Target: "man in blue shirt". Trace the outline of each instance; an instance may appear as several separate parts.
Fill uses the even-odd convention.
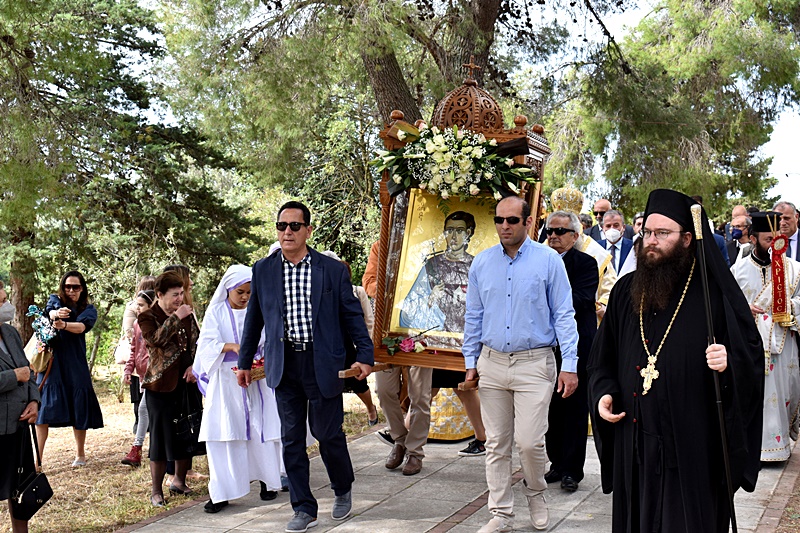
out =
[[[508,197],[498,203],[495,210],[495,225],[501,243],[478,254],[469,271],[463,347],[468,380],[480,379],[481,410],[486,430],[486,474],[489,491],[488,507],[493,517],[478,533],[511,532],[514,514],[511,472],[512,441],[516,440],[524,477],[523,492],[527,498],[533,526],[540,530],[548,528],[549,516],[543,493],[547,487],[544,477],[546,461],[545,446],[548,413],[553,387],[566,398],[577,388],[577,333],[570,285],[564,264],[557,252],[528,238],[528,231],[533,223],[529,205],[520,197]],[[558,343],[562,356],[561,372],[557,374],[554,349]]]

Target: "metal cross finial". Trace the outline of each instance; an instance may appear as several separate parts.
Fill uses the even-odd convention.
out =
[[[468,77],[473,79],[473,70],[477,69],[479,70],[482,68],[474,63],[474,55],[470,55],[470,62],[461,66],[463,66],[469,69]]]

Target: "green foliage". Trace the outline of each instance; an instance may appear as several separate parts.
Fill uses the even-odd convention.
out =
[[[617,61],[599,61],[593,69],[577,74],[581,96],[553,120],[560,144],[552,165],[562,180],[586,185],[600,156],[611,202],[630,212],[643,206],[651,189],[666,187],[704,196],[707,209],[728,216],[729,196],[761,200],[774,182],[766,177],[769,161],[760,160],[757,149],[769,139],[771,123],[783,106],[796,100],[800,54],[791,31],[774,18],[746,1],[723,5],[703,2],[669,0],[662,2],[621,46],[631,72],[627,73]]]

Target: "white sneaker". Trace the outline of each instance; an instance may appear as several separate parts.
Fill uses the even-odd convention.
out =
[[[495,516],[477,532],[479,533],[507,533],[512,531],[512,525],[511,520],[503,518],[498,516]]]
[[[543,530],[547,528],[549,524],[549,513],[543,493],[536,496],[528,497],[528,504],[532,523],[535,529],[539,530]]]

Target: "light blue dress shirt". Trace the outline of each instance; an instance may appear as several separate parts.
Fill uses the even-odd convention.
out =
[[[560,345],[562,357],[561,371],[576,372],[578,334],[573,309],[571,288],[563,261],[557,251],[527,238],[513,259],[506,255],[501,243],[478,254],[471,265],[466,300],[464,338],[462,349],[467,369],[474,368],[483,345],[500,352],[511,352]]]

